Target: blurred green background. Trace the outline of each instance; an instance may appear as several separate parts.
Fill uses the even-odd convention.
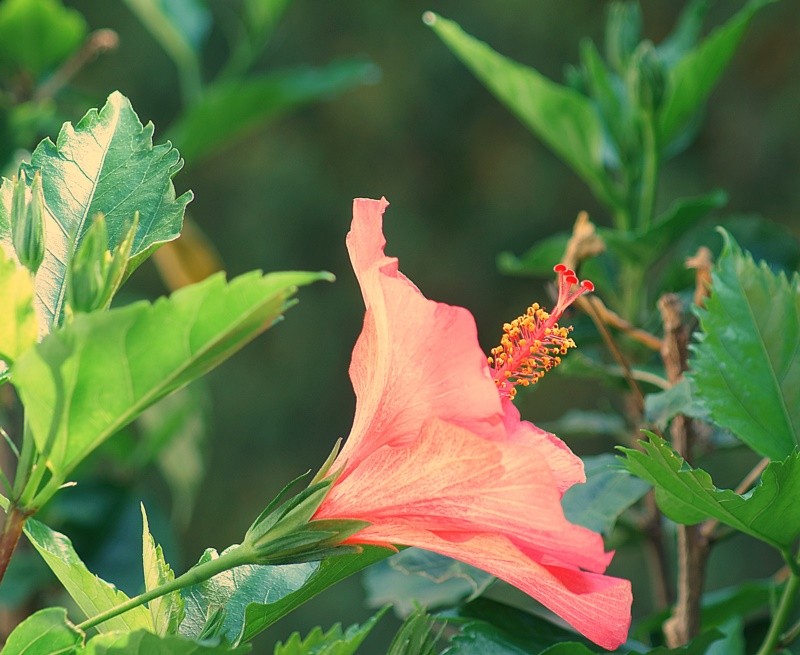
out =
[[[389,254],[400,256],[402,270],[431,298],[468,307],[476,316],[482,345],[488,350],[499,338],[502,324],[545,296],[544,280],[511,279],[498,274],[494,260],[500,251],[522,252],[544,236],[568,229],[579,210],[588,210],[595,223],[607,224],[607,217],[581,182],[497,102],[420,20],[427,8],[454,20],[497,50],[560,81],[564,64],[577,61],[579,39],[589,37],[601,44],[606,4],[592,0],[561,3],[529,0],[383,3],[347,0],[333,3],[293,0],[255,68],[264,71],[291,65],[317,65],[355,55],[367,56],[381,69],[380,80],[290,113],[177,174],[176,189],[196,192],[188,213],[215,244],[230,276],[252,269],[326,269],[337,275],[337,283],[304,289],[284,321],[210,376],[212,428],[207,448],[208,469],[190,522],[179,535],[179,569],[195,560],[206,546],[222,548],[240,539],[252,519],[288,480],[321,463],[337,437],[348,434],[355,400],[346,375],[351,349],[359,330],[364,308],[343,246],[353,197],[387,197],[391,203],[385,222]],[[658,207],[678,197],[723,188],[731,195],[725,214],[760,213],[800,234],[800,4],[785,0],[759,13],[712,99],[696,143],[665,169]],[[81,11],[92,29],[110,27],[120,35],[119,47],[82,69],[69,92],[75,120],[117,88],[127,95],[142,119],[155,122],[157,142],[178,113],[181,101],[174,64],[120,0],[77,0],[65,3]],[[569,407],[598,408],[611,402],[595,385],[552,376],[533,393],[521,395],[522,416],[538,423],[556,419]],[[291,630],[365,619],[359,584],[355,581],[329,592],[268,634],[277,639]],[[740,538],[723,547],[711,562],[711,588],[741,577],[771,575],[777,564]],[[214,72],[227,53],[226,22],[233,1],[209,1],[216,18],[203,55],[206,69]],[[663,0],[644,3],[645,34],[656,42],[671,29],[681,4]],[[127,294],[155,296],[165,291],[151,262],[128,283]],[[735,484],[749,466],[734,459],[719,471],[719,484]],[[726,20],[741,3],[717,3],[710,13],[710,26]],[[606,441],[570,441],[578,452],[608,450]],[[155,473],[144,485],[167,499],[164,485]],[[630,559],[630,575],[636,577],[638,563]]]

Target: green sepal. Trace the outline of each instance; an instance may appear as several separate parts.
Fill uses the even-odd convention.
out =
[[[24,170],[19,170],[19,177],[12,180],[12,194],[10,220],[11,238],[19,262],[35,275],[43,260],[45,251],[44,228],[44,200],[41,175],[37,170],[29,190]]]

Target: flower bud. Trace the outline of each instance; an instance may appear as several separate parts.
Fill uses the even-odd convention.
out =
[[[73,311],[86,313],[107,308],[123,280],[138,225],[138,211],[127,235],[112,253],[108,248],[109,237],[105,219],[102,214],[98,214],[85,234],[70,263],[70,273],[68,285],[68,294],[70,306]]]
[[[35,274],[43,261],[45,252],[44,233],[44,199],[42,187],[41,174],[37,171],[29,191],[24,170],[20,170],[19,177],[13,180],[11,219],[12,242],[19,262]]]
[[[660,59],[651,41],[644,41],[636,49],[630,61],[626,80],[630,96],[635,105],[649,112],[655,113],[661,106],[664,96],[666,84],[666,73],[664,65]]]
[[[610,5],[607,18],[605,34],[605,44],[606,56],[610,64],[620,75],[624,75],[628,65],[628,61],[636,48],[640,38],[642,25],[641,9],[638,2],[614,2]]]

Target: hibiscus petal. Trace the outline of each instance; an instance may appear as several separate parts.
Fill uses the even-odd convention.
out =
[[[433,418],[423,426],[416,439],[402,446],[386,446],[374,451],[361,461],[355,474],[338,480],[314,518],[344,518],[365,520],[376,525],[384,525],[395,520],[410,521],[428,530],[466,533],[491,532],[505,535],[517,545],[537,554],[539,561],[603,572],[613,555],[605,552],[600,535],[566,520],[560,503],[561,495],[542,452],[536,444],[486,440],[461,427]]]
[[[555,435],[542,429],[527,421],[521,421],[519,412],[510,399],[504,399],[502,403],[503,409],[503,418],[509,439],[516,442],[527,443],[534,443],[541,449],[552,472],[561,494],[574,485],[586,481],[583,462],[570,449],[564,442]]]
[[[565,567],[543,565],[527,552],[502,535],[478,534],[466,538],[459,534],[436,533],[409,523],[398,523],[370,526],[350,540],[354,543],[395,543],[415,546],[453,558],[484,570],[518,588],[537,600],[595,643],[610,650],[619,647],[626,639],[631,620],[632,595],[630,582],[626,580]]]
[[[425,420],[437,416],[462,425],[482,425],[487,432],[502,430],[500,398],[489,375],[486,359],[479,346],[474,319],[466,309],[428,300],[397,268],[397,259],[384,255],[385,240],[382,231],[382,214],[388,202],[357,198],[354,202],[353,223],[346,242],[367,308],[364,326],[353,353],[349,373],[358,399],[352,431],[338,459],[338,466],[345,465],[344,478],[368,454],[386,444],[402,444],[415,438]]]

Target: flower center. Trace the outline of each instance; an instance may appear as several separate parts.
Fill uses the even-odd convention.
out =
[[[588,280],[579,281],[574,271],[559,263],[553,270],[557,273],[559,293],[557,303],[550,314],[535,303],[528,308],[525,314],[504,325],[500,345],[492,349],[488,361],[493,379],[502,397],[514,399],[518,385],[527,386],[536,383],[550,370],[561,363],[561,357],[576,345],[569,335],[573,328],[559,326],[557,322],[567,308],[583,294],[594,290],[594,284]]]

